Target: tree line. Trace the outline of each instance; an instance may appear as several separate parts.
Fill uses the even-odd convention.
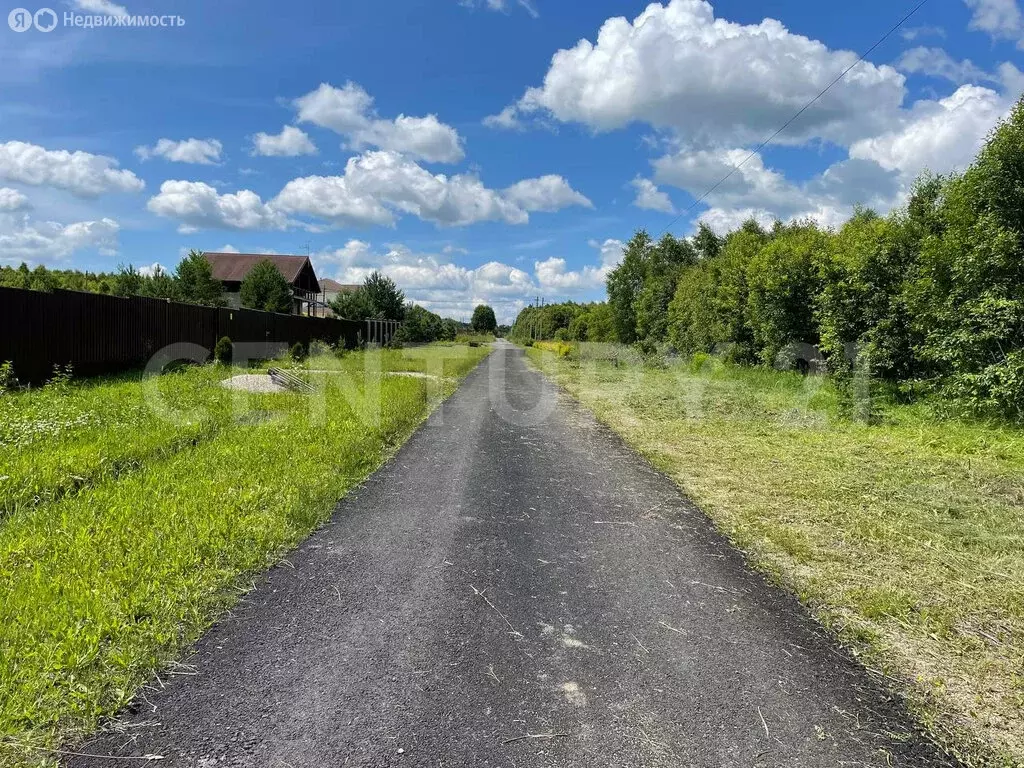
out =
[[[557,338],[637,344],[642,350],[670,349],[686,355],[717,352],[738,363],[785,367],[788,351],[796,345],[817,348],[830,374],[843,381],[856,365],[876,378],[900,384],[903,392],[934,391],[973,411],[1024,419],[1024,105],[1022,101],[990,135],[972,164],[964,172],[941,176],[925,174],[915,183],[906,205],[883,217],[862,207],[839,230],[825,229],[808,220],[764,228],[753,219],[721,238],[703,224],[693,237],[652,239],[647,232],[637,232],[624,247],[622,261],[607,277],[607,302],[598,305],[561,304],[525,308],[511,331],[515,338]]]
[[[133,265],[123,266],[113,273],[47,269],[43,264],[31,269],[24,263],[17,267],[0,267],[0,286],[32,290],[48,291],[63,289],[121,296],[140,296],[165,299],[209,306],[222,306],[224,302],[222,284],[213,278],[211,266],[201,252],[192,250],[178,265],[174,273],[169,273],[158,266],[153,272],[141,273]]]
[[[459,334],[470,329],[480,333],[494,333],[498,328],[494,309],[487,305],[477,305],[469,325],[439,315],[417,304],[407,301],[404,293],[392,279],[374,270],[356,290],[339,294],[330,304],[331,311],[338,317],[351,320],[383,319],[397,321],[402,323],[394,338],[397,343],[424,343],[438,341],[455,341]]]

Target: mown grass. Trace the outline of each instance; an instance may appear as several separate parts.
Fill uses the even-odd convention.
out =
[[[87,733],[129,701],[140,685],[192,643],[215,618],[249,588],[252,576],[272,564],[329,516],[337,499],[367,476],[489,350],[418,349],[408,364],[436,366],[438,358],[453,358],[446,369],[453,375],[434,384],[428,379],[386,375],[381,369],[401,370],[401,360],[393,353],[377,351],[346,355],[344,364],[349,375],[312,377],[317,390],[310,396],[287,393],[250,396],[243,410],[236,399],[232,418],[212,437],[171,454],[149,454],[137,471],[103,479],[51,501],[17,506],[0,524],[0,764],[43,763],[50,749]],[[169,390],[238,372],[212,368],[169,377],[163,383]],[[133,406],[145,398],[142,385],[113,382],[110,396]],[[102,384],[69,385],[68,398],[78,386],[94,389],[82,397],[106,409]],[[220,400],[219,391],[199,386],[200,401],[183,398],[193,408]],[[97,452],[112,444],[99,432]],[[75,438],[84,446],[89,432]],[[135,428],[149,425],[144,415]],[[310,365],[330,365],[326,358]]]
[[[925,407],[876,403],[877,422],[870,425],[842,418],[841,398],[825,379],[761,369],[737,368],[712,361],[649,366],[627,351],[589,350],[585,347],[566,358],[542,349],[527,350],[531,360],[682,486],[732,540],[751,554],[753,560],[798,594],[818,617],[861,653],[866,664],[896,679],[913,707],[941,741],[968,763],[1020,766],[1024,760],[1024,433],[1004,426],[938,419]]]

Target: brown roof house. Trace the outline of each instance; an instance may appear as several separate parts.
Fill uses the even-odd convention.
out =
[[[264,260],[271,261],[291,287],[293,298],[292,314],[323,315],[325,310],[319,297],[323,290],[308,256],[290,255],[205,252],[204,256],[211,265],[213,278],[222,283],[227,306],[240,309],[240,291],[241,283],[256,264]]]

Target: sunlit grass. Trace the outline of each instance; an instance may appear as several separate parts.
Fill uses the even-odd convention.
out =
[[[251,396],[243,415],[235,408],[213,436],[170,454],[149,453],[135,471],[105,478],[51,501],[19,506],[0,523],[0,735],[0,763],[37,762],[46,749],[85,733],[129,701],[140,684],[178,654],[250,585],[250,576],[266,568],[329,516],[338,498],[368,475],[489,350],[468,348],[446,366],[452,376],[439,380],[383,374],[385,352],[352,353],[344,358],[348,376],[313,378],[317,389],[310,397],[291,393]],[[144,398],[142,384],[119,381],[105,384],[71,384],[66,396],[76,399],[75,387],[91,390],[74,402],[107,414],[104,387],[121,405],[135,408]],[[238,371],[212,367],[170,377],[162,384],[171,388],[224,377]],[[438,369],[440,359],[453,357],[451,349],[423,348],[408,363]],[[220,408],[221,387],[197,386],[188,404]],[[76,433],[73,444],[86,447],[92,434],[96,456],[113,446],[112,436],[87,430]],[[401,370],[401,359],[388,354],[387,368]],[[55,435],[54,451],[63,445]]]
[[[867,425],[840,418],[839,396],[824,378],[717,364],[652,366],[624,356],[577,353],[569,360],[541,350],[528,350],[529,357],[670,476],[715,520],[716,524],[763,567],[795,591],[826,622],[862,651],[869,663],[902,680],[920,714],[943,739],[976,762],[989,750],[1002,754],[1002,765],[1024,758],[1024,433],[998,425],[936,420],[925,407],[878,403],[879,424]]]
[[[157,385],[163,402],[175,411],[202,402],[203,410],[190,420],[174,423],[163,418],[140,396],[142,376],[136,373],[108,379],[88,380],[0,396],[0,519],[22,508],[52,501],[66,493],[138,467],[153,457],[171,454],[182,447],[208,438],[231,419],[231,395],[218,384],[224,373],[213,366],[189,369],[162,377]]]

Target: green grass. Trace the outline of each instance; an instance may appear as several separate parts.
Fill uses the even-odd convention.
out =
[[[429,412],[488,351],[483,349],[454,353],[449,348],[417,348],[406,366],[444,370],[448,377],[436,380],[382,374],[403,369],[401,353],[380,351],[348,354],[340,364],[349,375],[312,375],[317,391],[310,397],[289,393],[252,396],[244,410],[222,406],[219,379],[237,371],[207,367],[165,377],[161,383],[171,400],[209,407],[210,414],[228,413],[217,431],[174,452],[142,452],[133,472],[95,476],[93,482],[54,499],[15,505],[0,526],[0,764],[40,763],[48,750],[88,733],[129,701],[138,687],[188,646],[251,585],[251,577],[272,564],[328,518],[336,501],[380,464]],[[25,426],[29,410],[68,400],[89,417],[52,434],[54,453],[69,445],[102,461],[123,452],[109,434],[90,425],[102,415],[128,410],[123,422],[139,446],[156,444],[140,434],[169,435],[166,425],[151,422],[139,381],[71,384],[65,389],[13,395],[5,410]],[[313,359],[310,368],[324,369],[334,357]]]
[[[152,381],[166,407],[179,411],[202,403],[202,411],[185,421],[176,423],[165,419],[147,405],[140,374],[51,386],[14,395],[0,396],[0,519],[24,508],[56,500],[66,493],[86,487],[139,467],[154,458],[167,455],[215,435],[232,417],[231,393],[218,385],[225,372],[211,366],[187,369]]]
[[[494,334],[488,333],[466,332],[461,332],[456,335],[456,343],[466,344],[473,343],[486,344],[494,342],[496,338]]]
[[[1024,433],[1004,426],[938,419],[923,405],[877,404],[878,423],[869,425],[841,418],[838,394],[825,379],[714,363],[646,366],[634,354],[585,346],[565,359],[545,350],[527,350],[532,360],[661,469],[672,477],[758,565],[798,594],[813,612],[860,652],[866,664],[896,678],[919,716],[945,744],[970,763],[1024,766]]]

